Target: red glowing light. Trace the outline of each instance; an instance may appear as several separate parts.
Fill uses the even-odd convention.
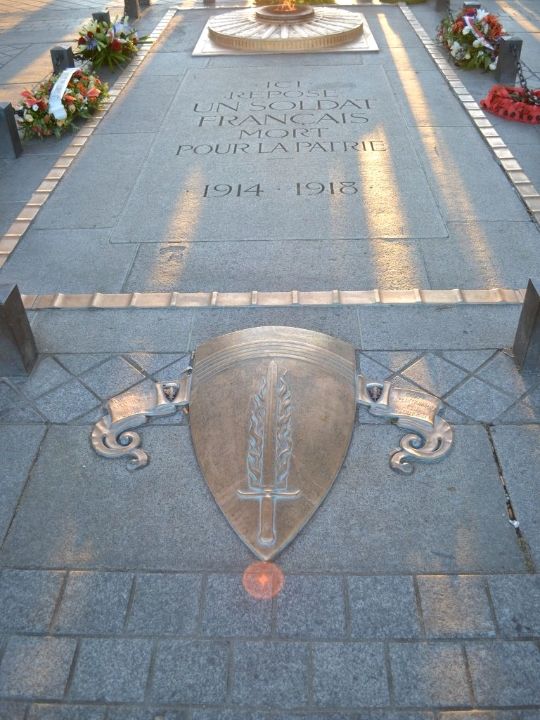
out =
[[[256,562],[248,566],[244,572],[243,577],[243,586],[247,593],[256,599],[270,599],[278,594],[282,589],[284,582],[284,574],[278,566],[272,563],[266,562]]]

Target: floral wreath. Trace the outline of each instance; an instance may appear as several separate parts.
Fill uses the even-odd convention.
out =
[[[506,34],[498,16],[481,8],[465,8],[454,17],[450,14],[440,24],[437,30],[437,36],[440,42],[447,47],[456,65],[468,69],[478,68],[486,71],[495,69],[497,63],[499,38]]]

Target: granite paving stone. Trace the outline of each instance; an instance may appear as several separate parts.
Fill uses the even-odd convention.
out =
[[[162,381],[166,381],[175,380],[179,378],[191,364],[192,360],[192,356],[188,353],[183,355],[177,360],[158,370],[152,372],[153,379],[159,382]]]
[[[540,407],[534,405],[526,398],[523,400],[518,402],[502,414],[497,420],[497,424],[512,424],[535,423],[540,423]]]
[[[80,705],[64,705],[41,703],[33,703],[30,708],[27,720],[105,720],[106,716],[106,709],[104,706],[100,707],[95,707]]]
[[[470,126],[470,120],[458,100],[453,94],[449,86],[440,82],[440,74],[437,69],[419,71],[402,67],[397,70],[387,70],[387,76],[397,95],[404,98],[401,108],[405,123],[409,126],[426,126],[431,127],[444,126]]]
[[[75,640],[64,638],[36,637],[11,637],[8,641],[0,666],[0,695],[9,698],[23,698],[27,697],[47,699],[62,699],[76,646]]]
[[[308,648],[306,644],[291,642],[250,642],[237,642],[234,647],[234,658],[233,662],[234,672],[232,684],[231,701],[235,704],[242,704],[269,709],[274,708],[291,709],[304,707],[308,700]]]
[[[389,577],[379,576],[369,577],[349,576],[347,580],[348,586],[351,621],[351,636],[356,639],[409,638],[417,638],[420,632],[414,588],[411,577]]]
[[[64,354],[65,353],[56,355],[56,359],[68,370],[73,374],[77,376],[95,366],[101,363],[109,357],[108,354],[98,354],[80,353]]]
[[[115,573],[81,572],[73,571],[69,574],[59,610],[54,623],[53,631],[60,634],[100,634],[117,633],[122,631],[133,577],[127,573]]]
[[[0,412],[0,423],[8,425],[14,424],[17,425],[29,423],[44,423],[46,419],[37,413],[37,412],[30,404],[23,401],[23,404],[17,405]]]
[[[143,701],[150,662],[152,645],[151,641],[142,639],[89,639],[82,641],[70,692],[71,699],[78,701],[123,702],[138,702]]]
[[[472,377],[459,387],[448,395],[446,399],[448,404],[478,421],[489,423],[493,421],[507,409],[515,400],[478,378]]]
[[[458,424],[470,424],[475,422],[472,419],[449,406],[444,403],[440,413],[451,425]]]
[[[473,710],[468,710],[446,711],[441,712],[437,715],[443,720],[516,720],[517,717],[520,720],[525,720],[525,716],[527,711],[505,710],[498,709],[494,710],[484,710],[477,709]]]
[[[171,426],[145,427],[143,445],[150,457],[149,465],[133,473],[126,468],[126,459],[113,460],[97,456],[89,442],[90,427],[53,425],[48,432],[50,443],[46,443],[35,467],[24,505],[20,508],[11,533],[0,554],[2,558],[10,563],[82,568],[103,567],[135,567],[141,570],[221,571],[230,569],[242,572],[253,557],[231,529],[212,497],[199,472],[187,428]]]
[[[12,407],[16,404],[22,400],[22,399],[18,391],[5,381],[0,378],[0,410],[4,410]]]
[[[433,241],[421,239],[419,243],[431,286],[435,288],[463,288],[468,289],[496,287],[525,287],[531,271],[531,262],[536,253],[540,236],[539,230],[529,218],[524,218],[520,222],[484,221],[462,222],[456,221],[448,223],[449,238],[444,244],[440,242],[435,250]],[[460,195],[460,202],[464,198]]]
[[[220,637],[236,636],[251,637],[268,636],[271,631],[271,602],[253,599],[246,591],[242,584],[242,577],[238,575],[208,575],[202,618],[202,634]]]
[[[538,467],[540,467],[540,426],[536,424],[528,424],[520,426],[498,426],[493,429],[493,438],[498,457],[502,467],[504,477],[521,530],[530,549],[533,559],[537,566],[540,564],[540,516],[538,512],[537,501],[539,489]]]
[[[31,227],[19,243],[0,272],[0,281],[5,282],[17,282],[21,292],[42,294],[55,293],[60,289],[66,293],[120,292],[136,254],[136,248],[109,244],[108,230],[79,228],[46,230]]]
[[[188,720],[188,710],[182,709],[145,708],[134,706],[132,707],[109,706],[108,711],[107,720]]]
[[[16,160],[0,160],[0,196],[3,203],[20,202],[26,203],[31,194],[38,186],[54,164],[54,160],[45,156],[27,156],[23,155]]]
[[[0,539],[3,539],[9,527],[18,502],[29,472],[41,442],[45,434],[45,428],[28,425],[16,425],[3,427],[0,433],[0,456],[2,460],[0,464],[0,495],[2,499],[0,506]]]
[[[475,371],[491,357],[493,356],[495,351],[492,349],[488,349],[484,350],[463,350],[445,351],[442,353],[445,358],[451,362],[471,372]]]
[[[401,374],[405,377],[413,381],[424,389],[438,397],[444,396],[454,387],[466,377],[466,373],[460,370],[456,367],[433,353],[428,353],[419,360],[405,370]]]
[[[493,576],[488,579],[498,624],[503,634],[507,637],[523,637],[540,636],[540,576],[536,575],[515,576],[510,575],[506,576]]]
[[[67,422],[87,412],[92,408],[99,404],[99,399],[83,386],[76,378],[69,382],[43,395],[36,401],[36,405],[39,411],[52,422],[57,423],[62,423]]]
[[[67,172],[59,186],[39,214],[34,224],[36,229],[101,228],[113,227],[130,193],[138,173],[142,159],[146,156],[154,135],[146,133],[95,136],[87,142],[76,162]],[[78,203],[67,215],[63,210],[73,206],[74,198],[84,197],[85,203]],[[104,166],[115,170],[108,173],[102,172]],[[94,177],[100,177],[101,181],[96,183]],[[138,152],[131,152],[135,146]]]
[[[466,650],[475,694],[478,704],[489,706],[528,705],[540,705],[540,651],[537,645],[531,642],[517,642],[480,643],[469,643]]]
[[[525,563],[514,530],[508,521],[503,490],[485,430],[477,425],[456,426],[454,447],[441,465],[417,465],[413,478],[398,477],[390,468],[388,460],[391,450],[398,447],[403,431],[389,425],[364,425],[355,430],[347,458],[329,495],[305,528],[280,556],[283,569],[291,573],[351,571],[372,574],[419,572],[461,573],[495,571],[523,572]],[[439,473],[444,466],[444,481]]]
[[[228,643],[220,641],[178,640],[165,640],[159,643],[155,664],[155,668],[150,691],[151,699],[156,702],[164,703],[199,704],[216,704],[224,702],[227,688],[227,673],[229,650]]]
[[[18,703],[6,702],[0,701],[0,720],[26,720],[26,705],[22,703]]]
[[[519,317],[520,307],[511,305],[492,307],[483,305],[471,306],[424,306],[360,307],[358,311],[362,336],[361,348],[367,352],[381,348],[400,351],[420,349],[438,351],[441,347],[450,350],[459,350],[465,347],[471,350],[512,345]]]
[[[196,628],[201,592],[201,577],[194,575],[167,575],[152,574],[137,576],[136,587],[131,611],[126,630],[139,634],[148,634],[163,635],[167,634],[190,635],[194,633]]]
[[[56,601],[59,595],[64,577],[63,572],[24,570],[5,570],[0,572],[0,632],[8,633],[25,632],[37,632],[46,633],[55,608]]]
[[[324,308],[316,309],[304,307],[300,308],[247,308],[242,310],[232,309],[222,309],[217,312],[195,311],[191,340],[191,348],[196,348],[199,344],[212,337],[245,328],[269,325],[281,325],[305,328],[333,335],[360,347],[360,333],[356,308],[352,307],[344,307],[338,310],[330,308]]]
[[[168,108],[178,89],[183,68],[179,66],[176,77],[147,76],[146,72],[135,76],[130,84],[129,93],[122,94],[115,103],[97,130],[98,135],[108,134],[143,133],[157,133],[167,112]]]
[[[344,644],[326,643],[317,645],[313,648],[313,664],[314,670],[313,683],[314,703],[321,708],[326,706],[351,709],[356,709],[362,706],[377,707],[388,705],[390,701],[385,663],[383,645],[376,643],[350,643]]]
[[[345,608],[343,580],[339,577],[295,576],[289,575],[286,579],[283,589],[277,596],[276,633],[280,636],[292,638],[336,639],[345,637]]]
[[[79,311],[71,313],[59,313],[55,310],[40,312],[32,326],[36,341],[42,352],[64,352],[66,348],[73,347],[74,340],[79,353],[94,353],[97,349],[105,353],[132,352],[136,351],[153,352],[177,352],[187,350],[193,315],[192,309],[182,310],[174,309],[157,312],[153,310],[102,310],[92,309],[87,311]]]
[[[168,366],[172,365],[175,361],[179,359],[177,354],[167,353],[152,353],[141,352],[137,353],[132,353],[128,355],[128,360],[133,363],[145,372],[151,375]]]
[[[394,686],[395,701],[397,705],[425,707],[450,706],[467,706],[473,703],[468,684],[462,647],[457,643],[392,643],[390,647],[390,660]]]
[[[123,358],[119,356],[113,356],[104,363],[87,371],[81,375],[81,380],[97,395],[103,399],[107,399],[125,390],[135,384],[144,379],[145,376]]]
[[[423,615],[423,621],[427,637],[432,638],[481,637],[495,637],[496,631],[491,614],[484,578],[473,576],[424,576],[417,578]]]
[[[475,127],[420,127],[410,129],[417,134],[419,151],[431,188],[439,199],[441,212],[445,220],[459,222],[466,216],[473,216],[476,223],[499,221],[503,222],[514,221],[531,222],[526,210],[509,184],[501,168],[494,167],[494,161],[483,140]],[[483,180],[480,189],[476,179],[481,176]],[[475,158],[473,167],[470,162],[471,155]]]
[[[495,385],[501,390],[510,394],[515,398],[522,395],[536,385],[540,385],[540,370],[536,373],[519,371],[513,358],[504,353],[499,353],[483,367],[478,371],[477,376],[482,379]]]
[[[360,715],[353,710],[335,711],[320,708],[315,711],[273,711],[269,712],[249,710],[245,711],[236,709],[232,710],[226,709],[193,709],[192,714],[192,720],[355,720],[359,718],[367,720],[433,720],[433,713],[421,711],[411,711],[368,709],[363,709]]]
[[[62,368],[53,357],[42,357],[34,367],[27,380],[20,384],[19,386],[29,398],[36,398],[50,390],[72,379],[71,374]]]
[[[381,365],[377,362],[371,359],[369,356],[362,353],[357,353],[357,371],[358,371],[371,381],[382,382],[387,379],[392,375],[391,371]]]
[[[178,291],[193,292],[209,290],[210,277],[212,288],[221,291],[250,291],[254,289],[269,291],[286,291],[296,287],[305,290],[318,290],[339,288],[370,289],[374,287],[394,289],[430,286],[417,243],[409,240],[345,240],[341,239],[269,240],[238,240],[233,239],[209,242],[174,242],[156,244],[142,243],[123,289],[127,291]],[[390,257],[386,253],[391,242]]]
[[[372,350],[361,354],[370,357],[378,363],[384,366],[395,373],[401,371],[404,367],[414,363],[412,362],[418,358],[418,352],[384,351]]]

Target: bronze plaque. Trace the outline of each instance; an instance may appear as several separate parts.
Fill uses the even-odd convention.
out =
[[[190,404],[190,422],[192,438],[199,465],[217,503],[238,535],[259,558],[270,561],[296,536],[318,507],[330,489],[345,458],[353,430],[356,406],[355,391],[355,354],[352,345],[320,333],[289,327],[258,327],[218,337],[198,346],[194,357]]]

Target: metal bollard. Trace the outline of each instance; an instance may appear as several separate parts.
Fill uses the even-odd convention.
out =
[[[31,372],[37,358],[37,350],[26,312],[23,305],[21,296],[17,286],[13,284],[0,285],[0,376],[23,376]]]
[[[521,38],[506,36],[508,37],[501,37],[499,43],[499,51],[497,65],[495,71],[495,80],[501,84],[514,85],[516,77],[518,73],[518,66],[522,48],[523,42]]]
[[[75,59],[71,45],[57,45],[52,48],[50,52],[53,69],[53,74],[59,74],[64,70],[71,67],[75,67]]]
[[[20,156],[23,150],[16,123],[14,110],[11,103],[0,102],[0,158],[5,159],[12,159]]]
[[[540,278],[529,280],[523,305],[514,342],[513,349],[516,364],[520,370],[540,373]]]
[[[100,12],[96,12],[92,13],[92,18],[97,22],[109,24],[111,24],[111,20],[110,13],[107,11],[104,11]]]
[[[124,0],[124,13],[128,18],[133,20],[139,18],[140,14],[140,8],[138,0]]]
[[[463,10],[472,9],[479,9],[483,6],[481,2],[477,2],[470,0],[465,0],[463,3]]]

